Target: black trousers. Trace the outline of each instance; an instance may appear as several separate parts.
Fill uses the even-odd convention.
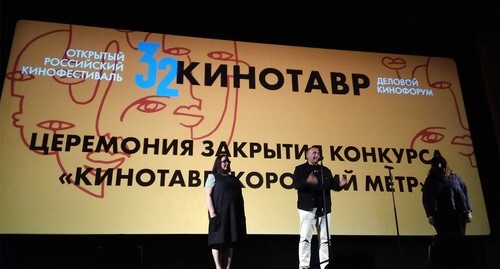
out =
[[[430,269],[446,269],[465,268],[467,253],[465,233],[466,231],[466,219],[464,213],[457,211],[452,211],[450,212],[440,212],[434,216],[435,221],[434,226],[436,230],[437,234],[433,239],[433,241],[430,247]]]

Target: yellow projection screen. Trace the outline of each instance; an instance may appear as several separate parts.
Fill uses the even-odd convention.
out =
[[[305,148],[320,145],[324,158],[323,164],[332,169],[335,176],[347,175],[349,188],[333,194],[332,235],[396,235],[396,218],[400,235],[434,235],[434,230],[427,222],[421,202],[421,188],[429,168],[429,161],[437,150],[466,182],[474,211],[474,221],[467,226],[469,235],[486,235],[490,232],[483,195],[455,62],[448,58],[339,50],[243,42],[33,21],[18,21],[3,87],[0,111],[0,234],[205,234],[209,226],[203,184],[217,154],[226,153],[231,156],[233,171],[243,185],[248,230],[250,234],[298,234],[297,193],[291,186],[294,166],[305,162]],[[391,189],[389,169],[394,183]]]

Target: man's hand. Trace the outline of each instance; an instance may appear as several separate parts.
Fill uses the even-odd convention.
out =
[[[342,178],[341,176],[339,183],[339,185],[342,189],[347,183],[347,179],[346,175],[342,175]]]
[[[311,172],[306,180],[307,184],[312,185],[316,185],[318,184],[318,180],[315,174],[313,173],[315,172]]]

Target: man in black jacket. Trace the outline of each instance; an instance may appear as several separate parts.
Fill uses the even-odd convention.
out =
[[[331,199],[330,190],[341,191],[347,183],[345,175],[341,179],[333,177],[331,170],[319,163],[322,159],[319,147],[313,146],[308,149],[306,153],[307,162],[295,167],[293,179],[293,185],[298,194],[297,206],[299,214],[300,222],[299,261],[299,269],[310,268],[311,248],[311,241],[314,229],[315,227],[318,235],[320,267],[323,269],[327,267],[329,262],[329,221],[331,213]]]

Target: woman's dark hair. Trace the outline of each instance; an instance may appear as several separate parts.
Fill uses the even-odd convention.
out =
[[[436,169],[441,169],[447,166],[447,162],[446,159],[439,154],[436,154],[431,160],[431,166]]]
[[[229,156],[225,154],[220,154],[222,155],[218,155],[215,160],[214,163],[212,170],[212,173],[220,173],[223,171],[222,168],[222,158],[225,157],[227,158],[225,159],[229,161],[228,165],[228,169],[224,172],[230,172],[231,170],[230,162],[229,160]]]
[[[429,172],[430,173],[437,175],[444,176],[450,173],[451,171],[448,166],[447,161],[444,157],[438,153],[433,156],[430,163],[431,165]]]

